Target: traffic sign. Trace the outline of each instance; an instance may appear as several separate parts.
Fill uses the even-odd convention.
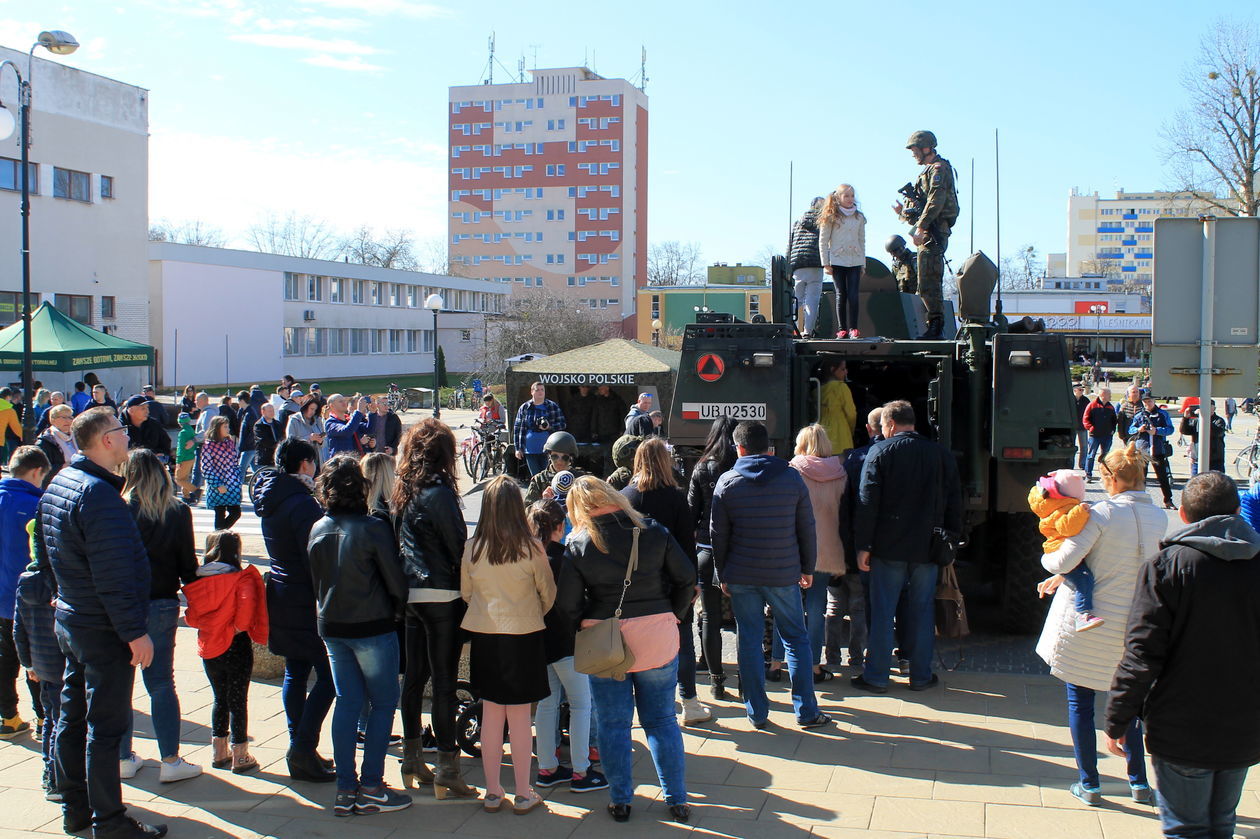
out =
[[[697,363],[697,374],[702,381],[709,382],[714,382],[721,378],[724,373],[725,366],[721,357],[713,353],[709,353],[700,357]]]

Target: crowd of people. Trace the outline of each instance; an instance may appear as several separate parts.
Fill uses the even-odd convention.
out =
[[[799,428],[791,458],[777,456],[764,423],[718,418],[690,475],[683,477],[644,393],[624,421],[624,481],[577,474],[564,416],[538,383],[516,419],[535,440],[529,488],[504,475],[484,486],[480,519],[470,537],[465,521],[453,432],[429,417],[401,433],[366,398],[327,397],[285,381],[271,400],[244,391],[239,405],[189,390],[174,448],[151,430],[157,421],[143,393],[115,408],[89,406],[65,424],[73,445],[57,471],[42,445],[15,449],[0,499],[0,739],[28,730],[19,712],[20,662],[39,724],[46,797],[61,804],[65,831],[104,837],[160,837],[167,829],[127,817],[120,783],[145,765],[132,748],[132,688],[138,665],[148,694],[163,783],[183,781],[204,771],[180,756],[181,713],[173,671],[181,595],[211,690],[211,768],[244,775],[260,768],[249,748],[249,686],[256,642],[285,661],[281,697],[288,729],[287,771],[293,780],[335,785],[329,801],[334,816],[376,814],[410,807],[416,787],[431,787],[436,799],[477,799],[484,810],[525,814],[545,806],[537,788],[607,792],[610,818],[627,822],[633,803],[631,728],[637,711],[671,819],[691,820],[682,726],[705,724],[714,715],[698,697],[697,673],[707,672],[713,701],[729,699],[721,636],[728,608],[736,631],[739,695],[752,728],[772,729],[767,682],[788,679],[795,724],[804,731],[831,725],[815,690],[847,664],[853,689],[888,694],[895,662],[911,692],[935,688],[933,597],[962,527],[962,494],[954,456],[918,432],[910,402],[888,402],[859,421],[838,367],[823,384],[824,422]],[[1110,750],[1127,757],[1132,798],[1152,802],[1141,737],[1153,753],[1162,819],[1169,836],[1193,835],[1194,825],[1231,826],[1246,767],[1260,759],[1260,718],[1242,696],[1248,667],[1207,672],[1202,649],[1231,626],[1260,626],[1253,583],[1260,543],[1227,476],[1210,470],[1187,483],[1180,512],[1187,529],[1166,537],[1166,518],[1143,488],[1151,441],[1163,426],[1148,406],[1130,411],[1132,438],[1123,448],[1093,447],[1107,500],[1092,504],[1077,531],[1046,547],[1044,593],[1055,597],[1037,650],[1067,687],[1068,718],[1081,776],[1070,792],[1087,805],[1100,804],[1093,697],[1111,691],[1105,725]],[[466,779],[456,732],[458,666],[467,643],[471,686],[481,701],[482,791]],[[237,533],[242,478],[250,468],[269,567],[265,575],[245,560]],[[217,520],[199,558],[189,508],[203,493]],[[1082,567],[1089,572],[1095,624],[1083,633],[1073,592]],[[402,716],[400,790],[387,781],[387,756],[396,716]],[[1110,401],[1101,393],[1081,415],[1100,438]],[[1245,633],[1238,650],[1253,663],[1260,633]],[[507,743],[512,755],[511,796],[500,775]],[[560,748],[562,701],[567,703],[568,761]],[[330,711],[331,760],[317,750]],[[252,448],[241,439],[254,411]]]

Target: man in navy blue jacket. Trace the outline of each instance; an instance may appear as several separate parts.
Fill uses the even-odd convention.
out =
[[[812,585],[816,559],[815,522],[807,488],[801,476],[785,461],[770,454],[767,428],[758,422],[741,422],[732,434],[739,457],[732,469],[717,479],[711,506],[711,537],[716,573],[724,591],[730,596],[737,626],[740,689],[752,724],[760,730],[768,724],[769,703],[766,695],[762,643],[765,605],[772,606],[785,648],[797,724],[806,729],[830,723],[830,716],[819,711],[814,691],[813,659],[806,626],[801,591]]]
[[[153,643],[147,634],[150,569],[146,548],[120,492],[124,482],[115,472],[128,458],[128,436],[111,408],[90,408],[75,419],[71,429],[80,454],[51,481],[39,503],[36,538],[43,538],[57,585],[55,635],[67,659],[60,717],[56,735],[56,775],[63,802],[63,828],[71,835],[92,828],[94,839],[135,839],[165,836],[166,825],[148,826],[127,816],[121,793],[119,747],[130,723],[135,666],[147,667],[153,661]]]

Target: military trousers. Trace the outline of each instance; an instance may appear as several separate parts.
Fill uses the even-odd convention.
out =
[[[933,237],[919,249],[917,259],[918,294],[924,302],[929,319],[942,317],[942,290],[944,267],[944,256],[948,243],[948,237]]]

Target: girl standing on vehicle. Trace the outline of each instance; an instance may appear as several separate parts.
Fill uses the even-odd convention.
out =
[[[836,295],[837,338],[861,338],[858,327],[859,309],[859,285],[865,261],[865,232],[866,216],[857,208],[853,186],[842,184],[826,199],[818,220],[820,259],[826,273],[833,278]]]

